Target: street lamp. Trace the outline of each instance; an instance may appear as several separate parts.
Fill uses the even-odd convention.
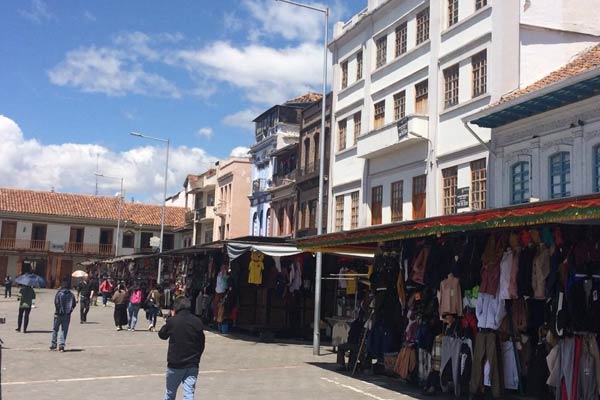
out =
[[[130,135],[138,137],[161,142],[166,143],[166,151],[165,174],[164,178],[163,201],[162,208],[161,225],[160,236],[159,253],[162,253],[163,249],[164,226],[165,222],[167,189],[168,175],[169,147],[170,147],[170,140],[166,139],[148,136],[140,133],[134,132],[130,132]],[[159,285],[162,281],[162,258],[159,256],[157,283]]]
[[[319,169],[318,205],[317,226],[317,235],[321,235],[323,226],[323,195],[324,179],[325,139],[326,102],[327,90],[327,80],[328,38],[329,8],[320,8],[288,0],[275,0],[285,3],[318,12],[323,13],[325,17],[324,36],[323,69],[322,100],[321,133],[319,137],[320,154]],[[313,326],[313,355],[320,355],[320,342],[321,290],[322,266],[322,253],[317,251],[316,256],[315,287],[315,306]]]
[[[119,256],[118,255],[119,244],[120,232],[120,224],[122,213],[122,207],[124,193],[123,190],[123,178],[121,177],[110,176],[98,173],[93,174],[97,177],[101,177],[109,179],[120,180],[120,188],[119,199],[118,216],[116,236],[115,257]]]

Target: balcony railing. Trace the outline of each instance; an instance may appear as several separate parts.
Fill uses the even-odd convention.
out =
[[[197,218],[200,219],[206,218],[207,211],[206,207],[202,207],[202,208],[196,210],[197,214]]]
[[[185,224],[188,225],[192,224],[194,221],[194,217],[195,211],[191,210],[185,212]]]
[[[296,170],[294,170],[286,174],[280,175],[275,175],[273,178],[273,183],[272,187],[275,187],[283,185],[289,183],[294,182],[296,178]]]
[[[49,242],[44,240],[27,240],[7,238],[2,238],[0,241],[0,249],[5,249],[12,250],[10,249],[19,250],[28,250],[43,251],[47,251],[49,247]]]
[[[66,242],[64,248],[65,253],[75,254],[94,255],[112,255],[116,252],[113,244],[96,244],[88,243],[70,242]]]
[[[267,180],[262,178],[261,178],[254,180],[252,184],[252,193],[255,194],[257,193],[266,191],[268,188]]]

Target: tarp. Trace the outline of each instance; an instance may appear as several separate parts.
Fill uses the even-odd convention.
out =
[[[294,246],[288,245],[259,244],[255,243],[232,242],[227,242],[227,248],[228,256],[231,261],[250,251],[258,251],[266,255],[274,257],[281,257],[297,255],[303,252],[303,251]]]

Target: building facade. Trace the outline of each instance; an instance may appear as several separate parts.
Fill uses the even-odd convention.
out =
[[[298,168],[296,176],[297,205],[298,209],[296,223],[296,237],[302,237],[316,235],[317,231],[318,190],[319,182],[320,148],[320,139],[322,108],[322,101],[319,100],[303,111],[301,128],[298,149]],[[327,231],[327,200],[330,157],[331,97],[331,93],[327,95],[326,106],[326,119],[324,156],[323,225],[323,232]]]
[[[504,94],[528,85],[564,64],[584,49],[598,42],[600,31],[593,22],[599,15],[591,0],[583,1],[593,10],[588,14],[582,11],[587,6],[573,0],[552,0],[552,6],[542,1],[510,0],[448,0],[432,2],[420,0],[368,0],[368,7],[347,22],[336,24],[330,48],[333,54],[333,131],[331,145],[331,166],[329,232],[479,209],[488,207],[487,182],[489,129],[464,125],[465,117],[498,101]]]
[[[492,107],[472,116],[473,124],[492,129],[490,164],[490,176],[492,180],[490,202],[492,207],[508,206],[539,200],[549,200],[600,192],[600,77],[600,44],[587,51],[563,67],[530,86],[506,96]]]
[[[246,236],[249,228],[248,217],[250,206],[248,199],[251,188],[251,175],[252,167],[250,159],[245,157],[229,157],[231,158],[217,162],[216,192],[214,212],[215,218],[213,240],[226,240],[239,237]]]
[[[150,244],[150,238],[160,236],[162,208],[157,206],[123,202],[119,198],[26,190],[12,189],[0,189],[0,280],[8,274],[12,276],[31,271],[45,277],[48,281],[58,285],[63,277],[70,277],[71,272],[77,268],[77,264],[91,258],[105,258],[123,255],[154,252]],[[167,207],[166,212],[163,249],[167,250],[182,247],[182,235],[176,229],[183,226],[185,209],[177,207]]]
[[[267,227],[268,236],[279,237],[290,237],[295,236],[297,203],[296,187],[297,169],[298,143],[294,142],[272,153],[274,171],[271,185],[269,191],[271,198],[271,211],[273,215],[269,217],[271,226]]]
[[[249,232],[251,236],[272,236],[273,219],[271,203],[272,194],[270,189],[273,185],[273,175],[275,171],[273,153],[292,145],[296,145],[299,139],[301,111],[320,98],[319,94],[309,93],[288,101],[281,105],[275,105],[254,119],[256,143],[249,149],[252,160],[252,182],[250,195]],[[289,215],[293,216],[296,210],[288,208]],[[293,227],[293,222],[288,226]]]

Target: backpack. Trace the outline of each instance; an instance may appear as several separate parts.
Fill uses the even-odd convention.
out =
[[[142,294],[141,290],[137,290],[133,292],[131,296],[130,301],[133,304],[141,304],[142,298]]]
[[[61,315],[67,315],[71,314],[75,306],[75,298],[72,292],[66,289],[64,290],[60,290],[57,294],[55,300],[56,314]]]

